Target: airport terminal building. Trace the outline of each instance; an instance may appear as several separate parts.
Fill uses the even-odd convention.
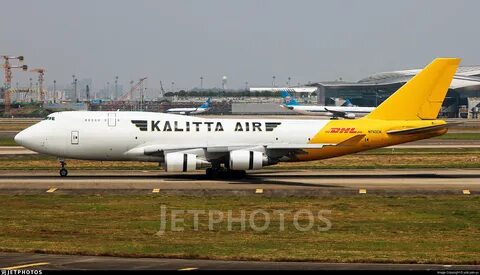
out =
[[[357,82],[317,82],[309,85],[317,87],[317,100],[319,105],[333,105],[333,98],[349,98],[354,105],[376,107],[410,79],[417,74],[420,70],[405,70],[399,71],[380,73],[366,77]],[[466,66],[459,67],[448,92],[439,116],[453,118],[462,118],[473,117],[476,111],[475,107],[480,107],[480,66]]]

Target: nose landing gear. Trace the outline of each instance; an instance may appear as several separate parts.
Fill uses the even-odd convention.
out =
[[[64,160],[60,160],[61,168],[59,171],[60,176],[62,177],[66,177],[68,174],[68,170],[64,167],[66,166],[66,162]]]

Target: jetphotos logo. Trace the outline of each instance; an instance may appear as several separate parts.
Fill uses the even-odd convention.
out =
[[[42,270],[32,269],[2,269],[1,272],[2,275],[42,275],[43,273],[43,271]]]
[[[161,236],[168,232],[201,231],[217,231],[221,230],[237,232],[251,231],[256,232],[275,231],[279,232],[290,231],[310,232],[314,231],[321,232],[329,231],[332,227],[332,223],[329,217],[332,211],[328,210],[323,210],[299,209],[293,210],[271,209],[251,209],[247,211],[242,209],[228,210],[193,210],[169,209],[164,205],[161,206],[160,229],[156,235]]]
[[[355,127],[351,128],[330,128],[332,129],[325,131],[328,133],[359,133],[356,129]]]

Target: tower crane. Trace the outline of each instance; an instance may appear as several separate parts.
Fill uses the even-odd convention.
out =
[[[162,81],[160,79],[160,91],[161,93],[160,98],[164,98],[165,97],[165,93],[166,93],[163,87]]]
[[[34,72],[38,73],[38,85],[39,89],[38,94],[38,101],[42,103],[46,102],[45,101],[45,94],[43,90],[43,86],[44,80],[45,69],[41,68],[33,68],[35,69],[31,69],[30,72]]]
[[[143,77],[145,78],[141,78],[135,85],[133,85],[129,91],[118,98],[117,101],[131,101],[133,98],[133,94],[143,83],[147,78],[148,77]]]
[[[27,71],[28,67],[27,65],[22,65],[24,58],[23,56],[13,56],[1,55],[0,58],[4,60],[2,67],[4,70],[4,85],[5,91],[4,98],[5,114],[10,114],[11,102],[11,94],[10,96],[11,91],[10,91],[12,79],[12,69],[17,68],[24,70],[22,71]],[[15,65],[10,64],[10,60],[18,60],[19,63]]]

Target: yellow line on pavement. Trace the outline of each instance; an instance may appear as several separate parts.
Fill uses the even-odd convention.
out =
[[[15,266],[9,267],[0,267],[0,269],[7,270],[13,270],[26,268],[31,267],[41,266],[45,265],[49,265],[51,263],[45,262],[42,262],[38,263],[34,263],[22,265]]]
[[[56,191],[58,189],[56,188],[51,188],[45,192],[50,193],[52,193]]]

